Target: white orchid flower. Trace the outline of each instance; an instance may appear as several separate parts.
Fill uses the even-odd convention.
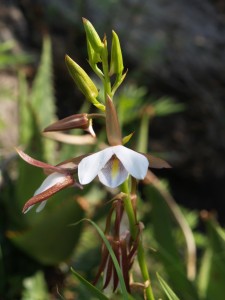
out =
[[[117,187],[125,181],[129,174],[137,179],[144,179],[147,173],[148,168],[149,164],[148,160],[145,156],[126,147],[121,145],[109,147],[103,150],[88,156],[82,159],[78,166],[78,176],[80,184],[84,185],[90,183],[97,175],[102,183],[107,186],[113,188]]]

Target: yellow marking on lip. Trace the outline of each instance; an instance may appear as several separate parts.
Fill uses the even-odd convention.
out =
[[[119,160],[115,157],[114,159],[113,157],[112,163],[112,167],[111,172],[113,180],[118,174],[119,172]]]

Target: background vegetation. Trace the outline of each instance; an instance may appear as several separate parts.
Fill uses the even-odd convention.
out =
[[[173,165],[173,170],[155,172],[150,182],[141,183],[139,199],[140,217],[145,226],[144,239],[154,291],[158,298],[176,299],[164,285],[165,293],[156,274],[160,274],[180,299],[220,299],[224,293],[225,270],[224,194],[223,182],[224,178],[224,74],[223,70],[224,30],[224,7],[215,1],[196,1],[193,5],[184,1],[169,3],[162,1],[100,1],[5,1],[1,4],[0,87],[0,161],[0,299],[93,299],[87,287],[70,271],[70,267],[89,280],[93,280],[98,266],[101,241],[96,231],[90,224],[82,223],[76,226],[67,226],[85,217],[93,219],[100,227],[104,228],[104,217],[108,210],[106,193],[97,182],[78,194],[71,189],[57,195],[39,215],[32,211],[26,215],[21,214],[22,206],[44,178],[44,174],[18,159],[13,147],[21,144],[34,157],[54,164],[64,159],[95,149],[96,145],[88,144],[64,145],[41,136],[42,129],[55,120],[84,110],[82,97],[73,84],[64,66],[64,54],[68,53],[84,64],[87,56],[81,19],[82,15],[88,18],[96,25],[99,33],[109,35],[112,28],[119,34],[124,51],[125,65],[129,70],[125,84],[118,92],[118,110],[125,134],[135,130],[132,146],[147,147],[149,152],[154,152],[166,159]],[[104,140],[100,122],[94,126],[99,136]],[[139,280],[138,269],[134,264],[135,282]],[[138,292],[141,287],[134,286],[136,299],[141,299]],[[150,112],[146,121],[143,111]]]

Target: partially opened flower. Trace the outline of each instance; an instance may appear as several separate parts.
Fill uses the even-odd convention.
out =
[[[109,187],[114,188],[118,186],[124,182],[129,174],[137,179],[144,179],[146,175],[148,168],[149,163],[147,158],[143,155],[125,147],[121,145],[109,147],[103,150],[88,156],[83,159],[78,166],[78,172],[79,182],[82,184],[88,184],[98,175],[100,181],[105,185]]]
[[[129,174],[133,177],[139,180],[144,179],[147,173],[149,167],[158,168],[169,167],[169,165],[164,161],[150,155],[145,155],[134,151],[122,145],[122,141],[121,132],[115,108],[110,97],[108,97],[106,103],[106,127],[108,142],[112,146],[83,158],[78,166],[78,172],[79,182],[82,184],[89,184],[97,175],[100,181],[105,185],[109,187],[114,188],[123,183],[127,178]]]
[[[53,166],[35,159],[26,154],[20,149],[16,149],[21,158],[30,164],[43,169],[47,172],[50,173],[40,186],[35,192],[33,197],[28,200],[25,204],[22,211],[25,213],[29,211],[35,204],[40,203],[36,210],[37,213],[42,210],[46,204],[47,199],[61,190],[69,186],[74,186],[81,187],[75,180],[73,176],[74,172],[77,170],[77,163],[84,157],[82,156],[77,158],[73,160],[67,161],[57,166]]]

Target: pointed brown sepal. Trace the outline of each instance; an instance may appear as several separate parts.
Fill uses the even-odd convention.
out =
[[[106,266],[106,264],[110,254],[109,253],[107,247],[104,245],[103,244],[102,255],[101,262],[97,273],[94,279],[93,284],[94,285],[96,285],[101,275],[101,274],[104,270]]]
[[[44,129],[44,132],[57,131],[61,131],[78,128],[83,129],[88,129],[89,125],[89,120],[86,113],[81,113],[83,114],[75,114],[68,117],[62,119],[52,124]]]
[[[142,154],[148,159],[149,163],[149,168],[154,168],[158,169],[165,168],[172,168],[171,165],[164,160],[160,158],[154,156],[150,154],[140,153]]]
[[[129,276],[130,265],[129,261],[129,257],[127,253],[127,247],[125,239],[120,242],[121,249],[122,261],[121,266],[122,264],[122,269],[124,281],[128,292],[130,293]]]
[[[52,172],[65,173],[65,170],[56,166],[53,166],[49,164],[43,162],[35,159],[31,157],[25,153],[20,149],[19,148],[15,148],[15,149],[22,159],[28,163],[29,164],[43,169],[50,170]]]
[[[105,272],[105,281],[103,287],[104,290],[109,284],[113,273],[113,269],[114,267],[113,262],[111,256],[110,257],[109,255],[108,260],[106,264],[106,268],[104,272]]]
[[[74,158],[66,160],[56,165],[56,168],[58,168],[66,170],[68,173],[71,170],[76,170],[78,166],[78,165],[82,159],[92,154],[93,153],[87,153],[89,154],[84,154]]]
[[[106,129],[108,141],[111,146],[122,145],[122,139],[121,130],[118,119],[116,110],[112,100],[109,96],[107,96],[106,103]]]
[[[26,213],[29,208],[30,207],[45,200],[46,200],[59,191],[66,188],[67,187],[73,185],[75,182],[74,178],[70,175],[65,175],[65,180],[52,186],[46,190],[34,196],[26,202],[23,208],[22,212],[25,213]]]
[[[51,165],[41,161],[35,159],[31,157],[20,149],[19,148],[15,148],[15,149],[22,159],[31,165],[44,169],[44,173],[46,174],[50,174],[54,172],[56,172],[64,174],[69,174],[67,173],[73,174],[77,169],[79,163],[84,157],[88,155],[82,155],[78,157],[64,161],[59,164],[55,166]]]

